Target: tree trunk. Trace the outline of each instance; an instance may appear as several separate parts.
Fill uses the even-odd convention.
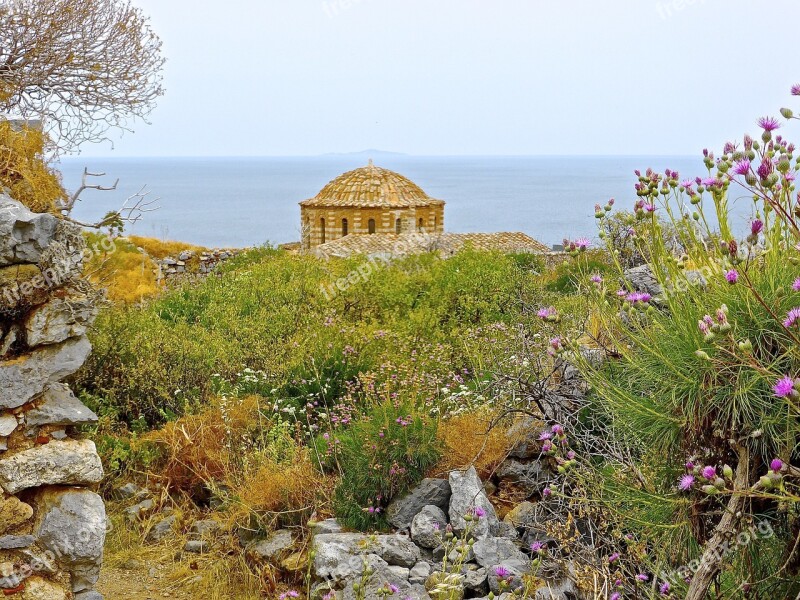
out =
[[[685,600],[703,600],[706,596],[711,585],[718,574],[730,548],[730,541],[736,530],[735,526],[739,514],[744,506],[746,496],[743,494],[749,489],[749,452],[746,447],[740,446],[737,450],[739,457],[733,489],[733,493],[728,502],[726,510],[715,529],[712,537],[707,543],[697,571],[693,577]]]

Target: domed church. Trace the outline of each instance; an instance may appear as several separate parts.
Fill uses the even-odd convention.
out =
[[[405,177],[393,171],[375,166],[371,158],[367,166],[343,174],[331,181],[313,198],[301,202],[302,249],[307,250],[352,235],[426,233],[442,233],[444,229],[444,201],[431,198],[417,185]]]

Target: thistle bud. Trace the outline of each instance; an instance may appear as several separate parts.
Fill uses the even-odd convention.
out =
[[[711,496],[719,493],[719,491],[715,486],[711,485],[705,485],[701,488],[704,493]]]
[[[784,118],[789,119],[793,118],[793,112],[791,109],[787,108],[782,108],[781,107],[780,112]]]
[[[713,485],[718,489],[720,490],[724,490],[726,486],[725,482],[723,478],[717,477],[715,480]]]
[[[724,465],[722,469],[724,477],[730,481],[733,477],[733,471],[732,469],[728,464]]]
[[[759,483],[764,489],[768,490],[772,488],[772,480],[766,474],[759,479]]]
[[[705,351],[701,350],[696,350],[695,354],[699,359],[703,360],[710,361],[710,357]]]

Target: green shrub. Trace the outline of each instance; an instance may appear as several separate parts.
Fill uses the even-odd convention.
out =
[[[434,466],[440,458],[440,443],[437,438],[437,425],[434,420],[414,413],[412,407],[387,403],[374,408],[362,419],[352,425],[316,438],[316,449],[328,469],[339,472],[341,478],[334,495],[334,512],[345,526],[361,530],[386,527],[384,511],[393,498],[403,493],[423,478],[427,470]]]

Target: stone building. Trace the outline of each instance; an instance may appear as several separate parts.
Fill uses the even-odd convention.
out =
[[[345,173],[331,181],[313,198],[301,202],[302,249],[307,250],[350,235],[426,233],[441,233],[444,229],[444,201],[431,198],[418,186],[405,177],[395,172],[375,166],[371,159],[367,166]]]

